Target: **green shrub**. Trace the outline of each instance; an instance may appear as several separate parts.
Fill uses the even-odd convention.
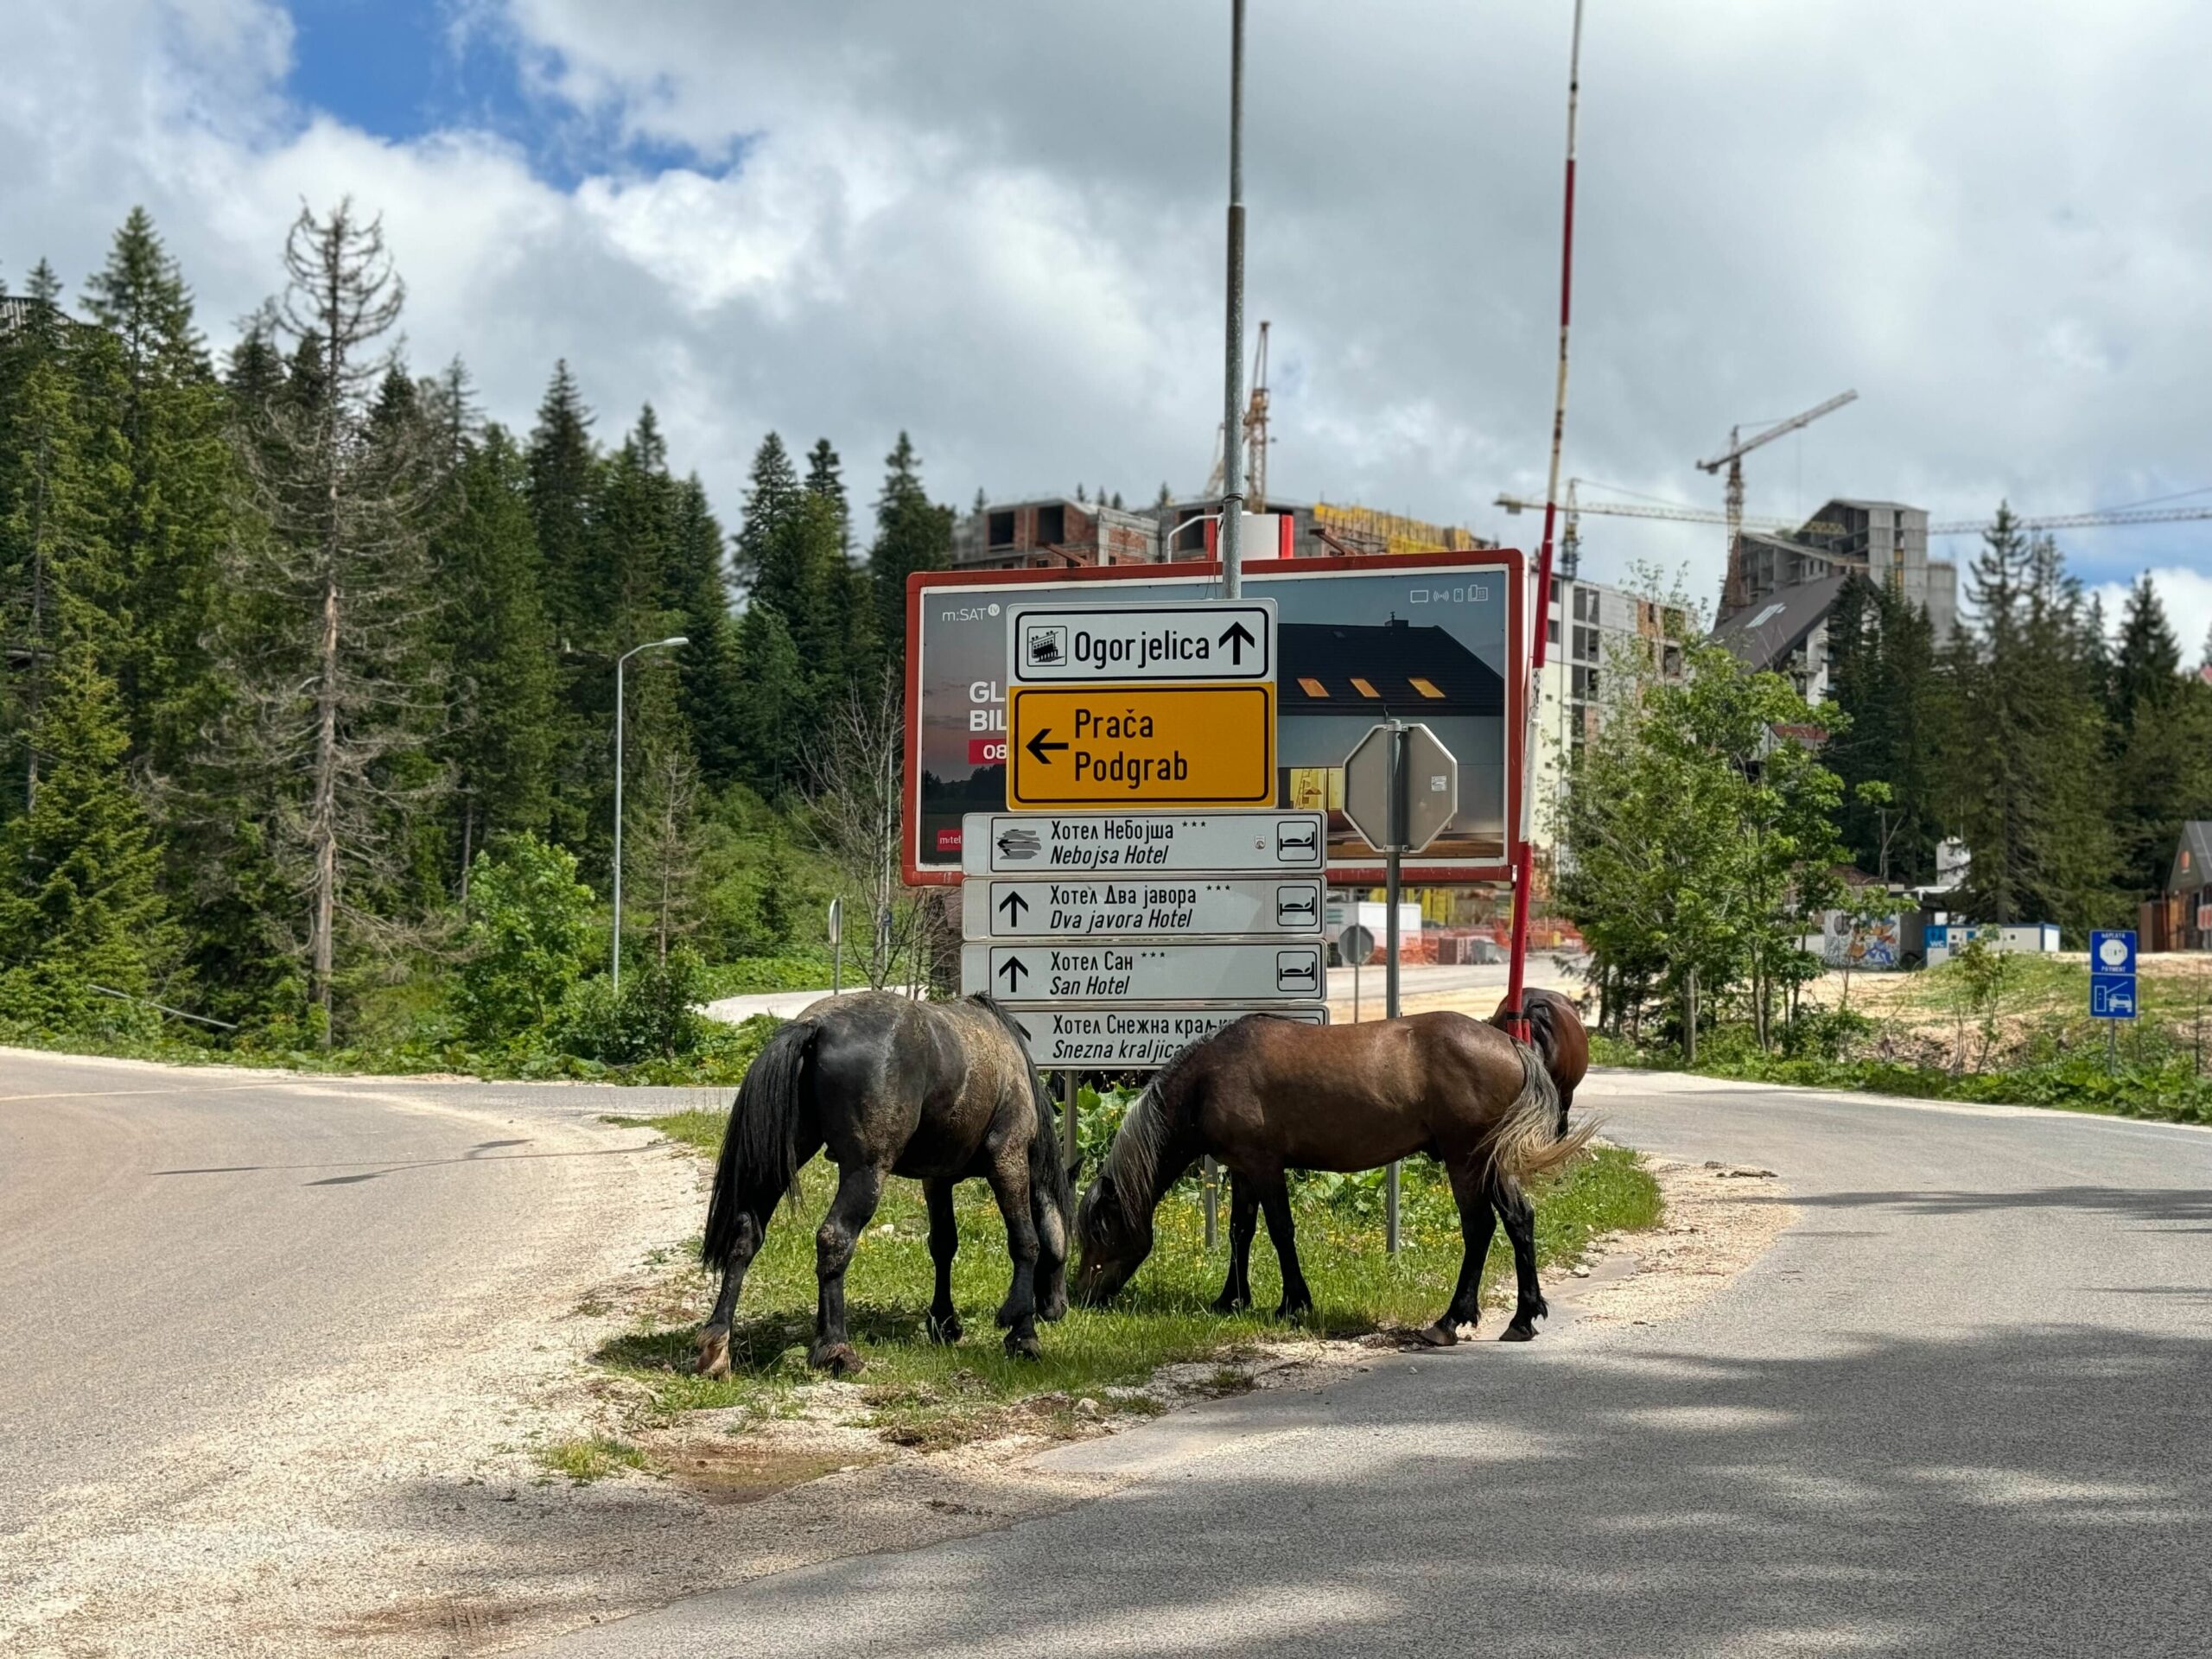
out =
[[[567,1052],[611,1065],[632,1065],[650,1060],[674,1061],[696,1055],[713,1023],[703,1019],[694,1006],[701,1000],[704,971],[695,952],[679,944],[664,960],[649,959],[631,969],[619,994],[607,976],[594,976],[570,987],[551,1026],[554,1040]]]
[[[577,880],[575,856],[525,833],[479,855],[471,869],[466,954],[456,975],[453,1004],[462,1030],[474,1043],[496,1046],[542,1031],[580,975],[595,899]]]

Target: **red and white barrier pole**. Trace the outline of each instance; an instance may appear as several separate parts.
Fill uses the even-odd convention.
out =
[[[1524,702],[1525,731],[1522,760],[1522,782],[1516,842],[1513,850],[1514,911],[1510,947],[1507,1006],[1511,1033],[1524,1042],[1530,1033],[1522,1005],[1529,914],[1533,900],[1532,817],[1535,794],[1537,720],[1541,675],[1547,655],[1554,536],[1567,401],[1580,61],[1583,11],[1582,0],[1576,0],[1573,20],[1565,172],[1558,367],[1544,522],[1538,563]]]

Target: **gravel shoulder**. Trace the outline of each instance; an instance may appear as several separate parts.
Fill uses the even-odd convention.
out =
[[[1108,1401],[1095,1414],[1061,1408],[992,1440],[931,1453],[892,1446],[854,1421],[719,1424],[705,1412],[658,1427],[588,1357],[682,1274],[665,1247],[695,1228],[704,1167],[691,1154],[597,1119],[630,1103],[609,1090],[492,1090],[452,1086],[382,1093],[416,1130],[476,1145],[527,1138],[536,1158],[526,1217],[503,1217],[465,1252],[439,1249],[436,1281],[411,1287],[409,1312],[331,1345],[326,1363],[270,1376],[186,1432],[135,1450],[128,1475],[86,1480],[50,1492],[35,1522],[0,1539],[0,1649],[39,1658],[303,1652],[394,1656],[473,1654],[519,1647],[702,1592],[840,1557],[923,1546],[1049,1514],[1117,1490],[1141,1474],[1141,1464],[1037,1454],[1138,1421]],[[1669,1213],[1662,1232],[1601,1243],[1584,1278],[1555,1277],[1549,1342],[1607,1323],[1665,1319],[1712,1292],[1788,1224],[1772,1180],[1659,1161]],[[1382,1356],[1363,1344],[1293,1338],[1247,1351],[1231,1366],[1177,1367],[1145,1390],[1149,1411],[1246,1391],[1311,1390],[1373,1365]],[[581,1484],[547,1469],[548,1447],[616,1436],[641,1450],[650,1465]]]

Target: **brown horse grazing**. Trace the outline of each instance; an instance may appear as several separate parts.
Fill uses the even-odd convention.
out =
[[[1586,1075],[1589,1061],[1588,1038],[1573,1002],[1563,995],[1548,989],[1525,988],[1522,1001],[1533,1043],[1543,1057],[1559,1096],[1558,1133],[1564,1137],[1575,1089]],[[1498,1029],[1510,1031],[1506,1001],[1503,1000],[1489,1022]]]
[[[1294,1168],[1360,1172],[1423,1151],[1445,1166],[1460,1212],[1465,1255],[1450,1306],[1423,1337],[1433,1345],[1451,1346],[1460,1326],[1478,1321],[1480,1275],[1499,1214],[1513,1243],[1520,1296],[1505,1340],[1529,1340],[1547,1309],[1536,1277],[1533,1211],[1521,1182],[1567,1163],[1592,1132],[1560,1135],[1556,1090],[1536,1051],[1468,1016],[1446,1012],[1353,1026],[1320,1027],[1251,1015],[1183,1052],[1134,1103],[1076,1217],[1083,1254],[1076,1278],[1077,1299],[1094,1306],[1118,1294],[1151,1249],[1155,1205],[1198,1156],[1211,1154],[1232,1172],[1231,1265],[1218,1308],[1249,1306],[1249,1253],[1257,1211],[1264,1212],[1282,1271],[1283,1299],[1276,1317],[1297,1317],[1313,1306],[1297,1258],[1285,1171]]]
[[[850,1375],[863,1363],[849,1342],[842,1283],[857,1241],[874,1213],[887,1174],[920,1178],[926,1198],[937,1286],[926,1326],[932,1341],[957,1342],[963,1332],[950,1294],[950,1270],[957,1243],[951,1196],[957,1181],[976,1176],[988,1181],[1007,1226],[1014,1280],[997,1316],[1009,1356],[1037,1357],[1036,1320],[1065,1315],[1066,1243],[1071,1198],[1068,1175],[1058,1161],[1053,1105],[1011,1021],[988,996],[935,1004],[872,990],[817,1001],[775,1033],[748,1069],[732,1108],[710,1198],[702,1259],[724,1275],[712,1316],[699,1335],[699,1372],[727,1375],[733,1315],[744,1278],[779,1198],[793,1190],[798,1170],[823,1147],[840,1169],[838,1186],[817,1236],[818,1310],[810,1363]]]

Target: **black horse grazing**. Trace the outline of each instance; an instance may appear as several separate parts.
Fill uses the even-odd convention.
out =
[[[715,1310],[699,1338],[698,1370],[710,1376],[728,1373],[732,1317],[745,1275],[778,1200],[793,1189],[798,1170],[823,1146],[841,1173],[837,1190],[817,1233],[818,1313],[810,1363],[850,1375],[863,1364],[848,1339],[842,1282],[856,1243],[874,1212],[887,1174],[920,1178],[927,1202],[937,1284],[927,1326],[933,1341],[957,1342],[963,1331],[950,1297],[950,1269],[957,1243],[952,1203],[954,1184],[971,1176],[988,1181],[1005,1221],[1014,1266],[1011,1290],[997,1315],[1008,1355],[1037,1355],[1036,1319],[1064,1316],[1071,1185],[1058,1159],[1054,1110],[1041,1080],[1006,1014],[987,996],[937,1004],[874,990],[818,1001],[775,1034],[748,1069],[732,1108],[710,1200],[702,1259],[724,1274]]]
[[[1445,1166],[1460,1211],[1465,1255],[1450,1306],[1423,1337],[1433,1345],[1451,1346],[1459,1327],[1477,1322],[1481,1274],[1498,1215],[1514,1246],[1519,1295],[1504,1340],[1529,1340],[1547,1309],[1536,1277],[1533,1211],[1522,1180],[1564,1165],[1588,1141],[1593,1126],[1562,1135],[1554,1084],[1537,1051],[1471,1017],[1446,1012],[1350,1026],[1319,1027],[1252,1015],[1185,1051],[1133,1104],[1077,1213],[1077,1298],[1094,1306],[1116,1294],[1151,1249],[1155,1205],[1197,1158],[1209,1153],[1232,1172],[1231,1267],[1217,1308],[1249,1306],[1249,1255],[1258,1210],[1264,1211],[1281,1268],[1283,1298],[1277,1318],[1308,1312],[1313,1301],[1297,1259],[1285,1172],[1291,1167],[1359,1172],[1424,1151]]]

